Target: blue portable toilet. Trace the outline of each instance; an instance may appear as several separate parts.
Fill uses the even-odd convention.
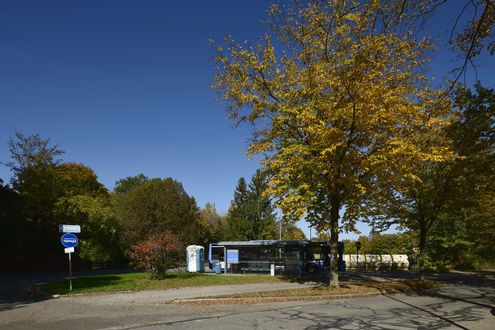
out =
[[[186,271],[189,272],[195,273],[200,272],[204,272],[205,268],[204,267],[205,260],[204,262],[204,248],[203,246],[195,245],[191,245],[186,248]]]

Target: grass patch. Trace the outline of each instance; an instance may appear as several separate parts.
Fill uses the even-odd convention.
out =
[[[415,280],[391,280],[387,281],[376,281],[348,284],[342,283],[339,288],[333,288],[326,286],[321,286],[306,288],[278,290],[274,291],[255,292],[243,293],[210,297],[211,298],[275,298],[320,297],[330,297],[352,295],[364,295],[376,293],[377,294],[419,291],[441,286],[442,282],[427,280],[423,281]]]
[[[127,274],[104,275],[86,276],[73,279],[73,290],[69,293],[69,279],[54,281],[41,285],[41,291],[51,294],[88,293],[105,293],[123,291],[158,290],[163,290],[184,287],[238,284],[277,282],[283,281],[281,277],[261,276],[254,275],[248,276],[223,275],[189,274],[168,274],[166,278],[159,280],[151,279],[147,273],[125,273]]]

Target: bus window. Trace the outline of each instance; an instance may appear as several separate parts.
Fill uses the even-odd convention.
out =
[[[302,247],[288,247],[286,248],[285,259],[285,269],[286,273],[291,274],[301,274],[303,271],[303,262],[301,254],[304,252],[301,248]]]
[[[274,249],[274,260],[277,262],[281,262],[285,261],[285,252],[283,248],[281,247],[277,247],[275,248]]]
[[[286,255],[285,253],[286,260],[296,261],[300,261],[301,257],[300,256],[300,248],[298,247],[294,248],[287,248],[286,251]]]
[[[215,260],[224,261],[224,246],[218,247],[213,246],[211,251],[211,260]]]
[[[272,249],[270,248],[261,248],[259,252],[259,260],[266,261],[271,261],[273,256],[272,255]]]
[[[324,259],[324,255],[321,246],[314,246],[310,248],[310,254],[313,258],[311,259],[319,260]]]

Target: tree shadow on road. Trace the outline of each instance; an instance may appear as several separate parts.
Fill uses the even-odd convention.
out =
[[[397,280],[414,279],[416,274],[407,272],[356,272],[344,274],[341,278],[341,284],[350,283],[366,282],[367,286],[375,287],[396,306],[390,309],[382,310],[375,309],[358,300],[346,299],[337,302],[337,306],[344,309],[354,315],[350,317],[343,317],[329,307],[328,312],[306,312],[291,308],[278,310],[282,316],[264,320],[266,326],[272,321],[276,323],[284,322],[290,328],[291,324],[310,323],[304,329],[353,328],[380,329],[388,329],[399,326],[403,328],[416,329],[438,329],[456,327],[462,329],[470,329],[463,324],[467,322],[479,322],[485,318],[487,310],[495,316],[495,281],[487,278],[460,274],[443,274],[435,277],[437,279],[446,282],[448,286],[418,292],[416,287],[411,287],[412,291],[400,295],[390,294],[381,285],[384,281],[396,279]],[[428,302],[429,298],[434,298],[436,303],[416,303],[420,301]],[[456,289],[455,293],[451,291],[453,285]]]
[[[46,295],[43,295],[36,293],[33,286],[26,287],[14,286],[3,286],[0,290],[0,312],[4,311],[23,307],[29,304],[36,303],[45,300],[52,298]]]
[[[305,328],[308,329],[326,329],[330,325],[337,328],[347,328],[351,327],[371,329],[387,329],[398,326],[411,329],[435,329],[448,328],[454,326],[463,329],[468,329],[460,324],[460,322],[475,322],[483,319],[483,313],[475,306],[459,308],[455,310],[446,311],[443,304],[434,303],[421,306],[417,306],[405,302],[399,299],[394,300],[405,305],[404,307],[398,307],[390,309],[385,312],[382,311],[378,312],[370,308],[365,311],[368,315],[363,316],[359,315],[353,317],[343,318],[336,318],[322,314],[310,315],[309,318],[314,324]],[[362,306],[343,302],[346,308],[351,309],[362,309]]]
[[[70,292],[68,279],[50,281],[46,284],[39,283],[22,285],[23,284],[16,284],[11,286],[7,285],[2,285],[0,292],[0,312],[3,311],[23,307],[29,304],[36,303],[53,298],[53,294],[66,294]],[[73,287],[79,289],[92,289],[97,290],[102,287],[118,284],[121,279],[117,276],[109,275],[104,276],[94,276],[75,278],[73,280]]]
[[[296,308],[280,309],[276,316],[265,315],[262,319],[258,318],[255,322],[264,324],[265,328],[273,324],[283,324],[288,328],[298,328],[311,330],[324,329],[389,329],[398,327],[406,329],[439,329],[456,327],[462,329],[469,329],[460,323],[465,322],[477,322],[483,319],[484,312],[480,306],[460,306],[454,309],[449,306],[450,302],[425,304],[420,306],[412,304],[395,297],[388,297],[404,307],[396,307],[385,310],[377,310],[355,300],[343,300],[337,303],[338,309],[345,309],[346,313],[340,315],[329,306],[326,312],[307,312]]]

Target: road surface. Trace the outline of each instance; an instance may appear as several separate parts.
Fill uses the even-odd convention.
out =
[[[161,329],[165,328],[178,329],[202,328],[200,330],[217,329],[495,329],[495,279],[461,274],[453,274],[441,279],[450,281],[448,286],[417,293],[385,295],[324,301],[271,303],[245,305],[241,304],[209,305],[180,305],[169,302],[173,299],[222,293],[226,291],[253,290],[247,286],[239,286],[181,289],[172,290],[168,293],[154,291],[150,292],[107,294],[103,295],[85,295],[42,300],[25,300],[18,304],[14,303],[5,304],[0,313],[0,329]],[[270,285],[264,285],[261,289],[270,289]]]

